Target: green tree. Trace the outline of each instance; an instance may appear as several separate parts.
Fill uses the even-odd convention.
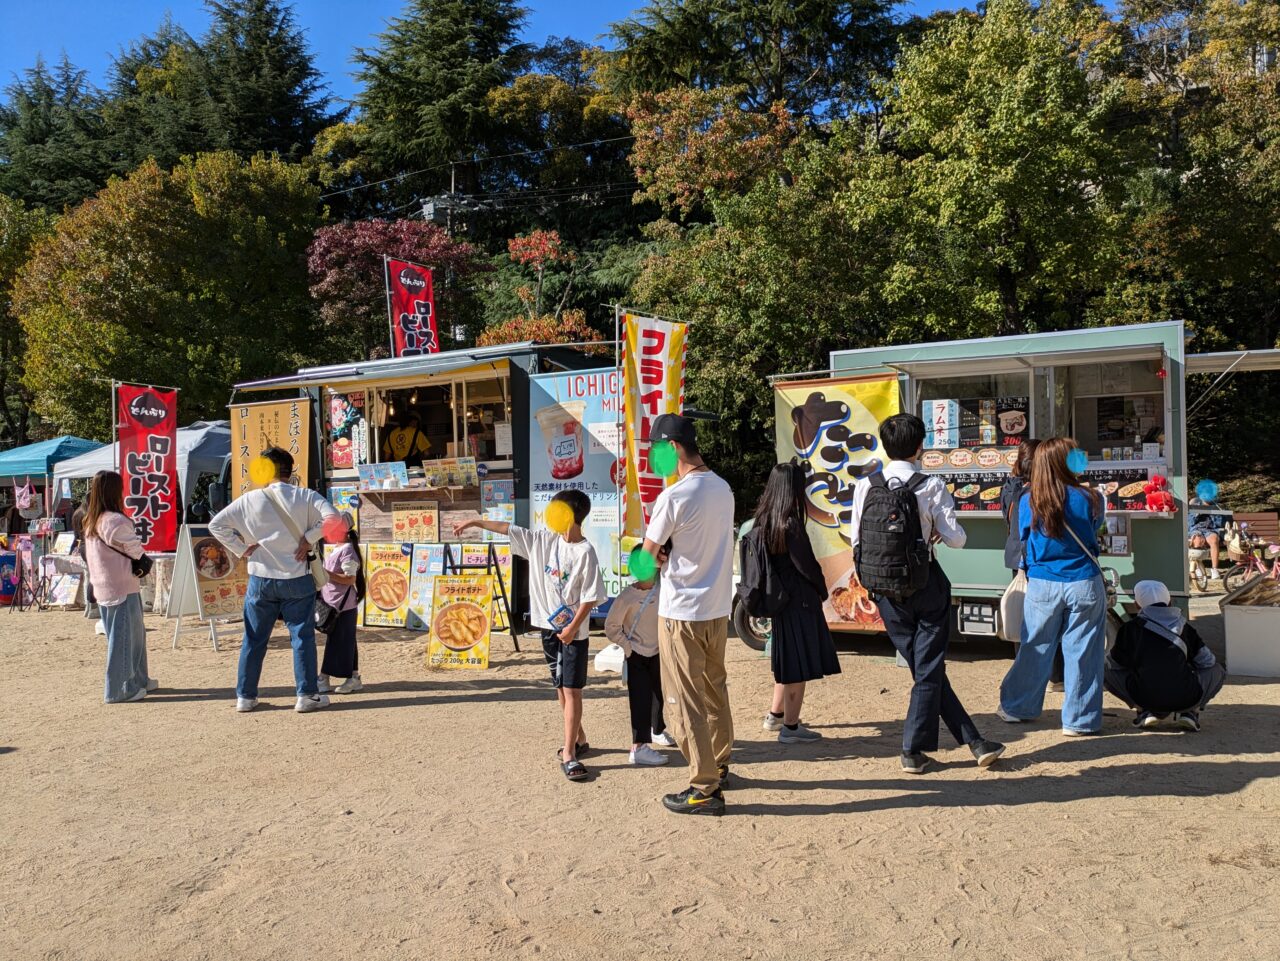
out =
[[[388,173],[437,168],[413,177],[405,189],[424,194],[449,184],[448,163],[506,151],[492,147],[503,144],[501,125],[493,116],[488,103],[489,92],[510,82],[525,62],[529,48],[518,39],[525,11],[512,0],[412,0],[404,16],[392,19],[375,48],[358,50],[355,56],[362,92],[356,97],[369,148],[379,169]],[[458,169],[462,187],[473,189],[480,182],[473,164]]]
[[[52,71],[40,60],[5,90],[7,100],[0,108],[0,193],[58,211],[93,193],[105,183],[111,166],[103,148],[102,95],[87,81],[85,72],[73,66],[65,56]]]
[[[259,155],[246,161],[223,151],[185,159],[169,173],[150,160],[124,179],[114,179],[95,197],[62,216],[51,234],[38,242],[14,289],[13,310],[28,337],[24,385],[34,393],[36,410],[64,430],[88,436],[106,436],[110,425],[109,381],[114,378],[180,387],[180,417],[217,416],[225,410],[229,386],[237,381],[284,372],[315,359],[314,318],[307,294],[306,249],[318,221],[317,191],[301,167]]]
[[[656,92],[679,86],[707,89],[737,86],[742,92],[742,104],[751,110],[763,111],[781,102],[795,115],[822,121],[845,116],[866,105],[872,95],[872,77],[889,66],[896,38],[891,0],[652,0],[633,17],[612,26],[617,51],[609,73],[614,86],[622,93]]]
[[[29,443],[32,423],[32,395],[22,384],[25,355],[25,341],[22,328],[11,311],[12,291],[19,269],[26,261],[35,242],[50,231],[51,219],[42,208],[27,209],[21,201],[0,195],[0,449]]]

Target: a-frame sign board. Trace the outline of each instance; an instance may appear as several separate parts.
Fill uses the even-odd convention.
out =
[[[173,649],[177,649],[179,637],[184,629],[184,619],[193,616],[206,624],[214,651],[220,650],[217,628],[219,619],[225,623],[241,621],[243,616],[243,598],[248,580],[247,566],[243,558],[237,559],[216,541],[205,526],[183,525],[180,534],[166,616],[175,619]],[[193,625],[185,625],[188,631]]]

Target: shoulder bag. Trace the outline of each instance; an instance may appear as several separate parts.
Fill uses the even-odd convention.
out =
[[[1000,602],[1001,637],[1006,641],[1019,642],[1023,620],[1027,582],[1025,570],[1019,568],[1002,596]]]
[[[154,565],[153,559],[144,552],[140,558],[134,558],[103,539],[99,538],[101,544],[129,560],[131,565],[131,573],[135,578],[142,579],[149,575]]]
[[[283,504],[277,497],[271,488],[267,487],[263,491],[274,507],[290,534],[300,543],[304,540],[304,536],[295,523]],[[323,561],[313,549],[308,554],[308,561],[309,569],[317,591],[324,587],[329,581],[328,571],[325,569]]]
[[[349,585],[337,607],[332,605],[317,596],[314,612],[315,629],[327,635],[333,632],[342,613],[342,609],[347,601],[355,585]]]

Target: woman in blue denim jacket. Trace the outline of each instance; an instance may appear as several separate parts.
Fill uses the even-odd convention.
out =
[[[1061,648],[1064,659],[1063,733],[1073,737],[1101,731],[1107,595],[1098,560],[1097,531],[1104,519],[1104,503],[1099,493],[1082,485],[1067,465],[1067,455],[1076,447],[1073,440],[1058,438],[1043,441],[1034,454],[1030,487],[1020,500],[1018,522],[1025,548],[1026,591],[1020,647],[1015,660],[1001,685],[999,717],[1014,724],[1039,717],[1056,650]]]

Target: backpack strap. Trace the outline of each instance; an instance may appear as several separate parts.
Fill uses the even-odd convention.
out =
[[[878,471],[871,475],[870,476],[869,481],[871,486],[874,487],[887,488],[887,481],[882,471]]]
[[[919,472],[914,472],[906,484],[907,489],[913,493],[916,493],[924,487],[929,481],[929,477]]]

